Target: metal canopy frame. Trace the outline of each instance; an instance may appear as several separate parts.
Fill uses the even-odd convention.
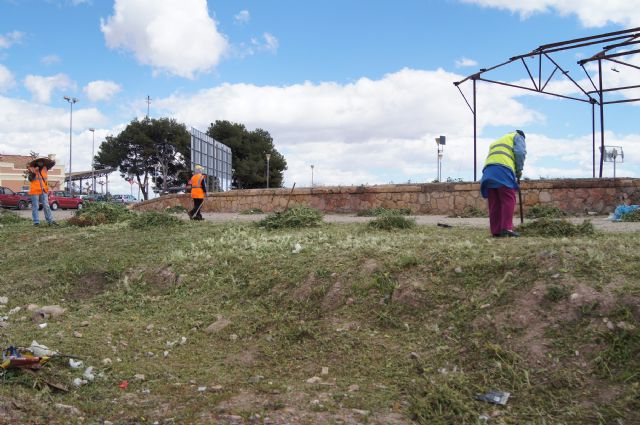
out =
[[[567,99],[591,104],[593,177],[596,178],[596,133],[595,106],[599,106],[600,145],[599,177],[602,178],[603,168],[604,138],[604,106],[610,104],[616,104],[640,101],[640,98],[605,100],[604,94],[620,94],[626,90],[640,88],[640,84],[628,86],[603,87],[602,62],[607,61],[620,65],[640,70],[640,66],[623,61],[625,56],[640,53],[640,49],[629,49],[634,46],[640,45],[640,27],[629,29],[542,45],[529,53],[511,57],[509,60],[489,68],[481,68],[479,72],[472,74],[460,81],[454,82],[471,111],[473,115],[474,143],[473,151],[474,169],[474,181],[477,181],[477,82],[481,81]],[[586,88],[582,86],[580,82],[570,76],[569,71],[561,66],[551,55],[555,53],[590,46],[599,47],[599,51],[593,55],[577,62],[586,75],[590,86]],[[526,71],[533,87],[485,78],[484,74],[515,62],[520,62]],[[580,97],[571,96],[546,90],[549,83],[558,71],[578,88],[580,92]],[[471,79],[473,86],[473,98],[471,104],[459,86]],[[584,65],[597,61],[598,73],[598,82],[597,86]],[[550,62],[553,69],[546,78],[543,74],[543,63]],[[537,59],[537,69],[532,70],[525,60],[526,58]]]

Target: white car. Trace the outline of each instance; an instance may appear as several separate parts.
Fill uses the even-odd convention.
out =
[[[138,201],[134,196],[126,194],[115,194],[117,195],[113,195],[112,200],[113,202],[122,203],[126,204],[137,203]]]

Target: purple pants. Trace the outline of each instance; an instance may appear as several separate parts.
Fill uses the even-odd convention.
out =
[[[505,187],[501,187],[496,189],[488,189],[488,204],[490,224],[490,230],[493,235],[498,235],[504,230],[513,230],[513,218],[516,202],[516,191],[517,190]]]

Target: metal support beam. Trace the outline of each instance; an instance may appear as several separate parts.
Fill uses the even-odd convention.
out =
[[[604,148],[604,110],[603,91],[602,68],[602,61],[598,59],[599,81],[599,89],[600,87],[599,95],[600,103],[599,101],[600,115],[600,136],[601,140],[600,149],[600,159],[599,174],[599,178],[602,178],[603,170]]]

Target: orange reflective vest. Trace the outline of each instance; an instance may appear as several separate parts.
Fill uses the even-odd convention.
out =
[[[43,193],[49,193],[48,181],[47,183],[48,173],[46,167],[41,169],[36,168],[34,180],[30,182],[29,195],[39,195]]]
[[[203,188],[204,181],[206,177],[200,173],[196,173],[198,174],[193,175],[190,181],[191,189],[191,198],[196,199],[204,199],[205,195]]]

